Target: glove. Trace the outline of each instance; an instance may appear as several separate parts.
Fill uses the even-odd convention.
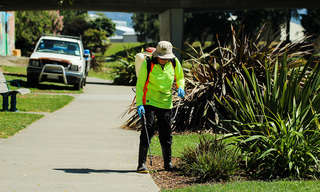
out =
[[[178,95],[180,98],[184,98],[185,94],[185,92],[182,88],[178,88]]]
[[[145,110],[143,105],[139,105],[137,108],[138,114],[141,119],[142,117],[142,115],[145,114]]]

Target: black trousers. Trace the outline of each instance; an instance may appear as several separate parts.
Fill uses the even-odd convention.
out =
[[[171,121],[171,109],[163,109],[152,106],[146,105],[143,107],[145,108],[146,126],[148,131],[149,141],[150,142],[156,131],[156,128],[158,128],[160,144],[161,144],[162,149],[166,149],[171,151],[172,138]],[[143,125],[140,136],[140,145],[148,148],[148,142],[143,118],[140,119],[143,121]]]

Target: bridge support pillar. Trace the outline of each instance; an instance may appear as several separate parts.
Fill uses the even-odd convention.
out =
[[[174,54],[180,59],[181,59],[181,55],[179,51],[177,50],[181,50],[183,45],[183,17],[184,13],[183,9],[169,9],[159,14],[160,28],[160,41],[164,40],[169,41],[173,44],[174,48]]]

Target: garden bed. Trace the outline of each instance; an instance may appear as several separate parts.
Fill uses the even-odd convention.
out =
[[[196,178],[192,177],[188,177],[180,174],[178,171],[174,171],[170,172],[169,171],[165,171],[163,167],[163,162],[162,157],[158,156],[153,156],[152,159],[153,165],[151,166],[149,162],[149,155],[148,158],[148,168],[151,170],[150,173],[155,183],[157,184],[159,188],[164,189],[182,188],[196,184]],[[172,158],[172,162],[174,167],[176,167],[178,162],[179,158]]]

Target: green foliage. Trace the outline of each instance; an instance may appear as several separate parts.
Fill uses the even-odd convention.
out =
[[[185,71],[185,77],[187,80],[186,98],[183,102],[177,115],[177,120],[173,127],[178,131],[212,129],[218,131],[216,127],[227,113],[217,102],[214,97],[215,93],[219,98],[228,96],[231,92],[227,85],[226,79],[236,75],[242,76],[243,72],[242,66],[254,69],[258,79],[264,79],[264,63],[267,61],[272,69],[277,57],[283,57],[286,53],[289,61],[288,66],[295,66],[298,61],[294,58],[300,55],[302,56],[310,54],[309,49],[300,42],[290,43],[278,42],[280,43],[264,41],[262,35],[264,28],[254,36],[247,37],[243,29],[237,30],[231,28],[232,43],[223,47],[218,41],[218,46],[205,52],[202,48],[195,48],[191,46],[193,52],[187,53],[190,59],[184,62],[191,64],[192,68]]]
[[[56,11],[50,11],[48,12],[51,22],[52,20],[50,27],[50,32],[51,30],[54,35],[55,35],[61,32],[63,28],[63,16],[60,15],[60,11],[58,10]]]
[[[65,35],[82,36],[83,40],[84,47],[93,51],[94,52],[101,52],[103,55],[110,44],[110,40],[107,38],[115,33],[115,25],[110,19],[103,15],[101,15],[93,20],[89,20],[87,12],[81,11],[65,11],[61,13],[64,15],[65,22],[65,26],[62,33]]]
[[[305,30],[304,31],[305,35],[310,35],[311,37],[310,39],[312,44],[314,45],[315,51],[316,53],[320,53],[320,13],[320,9],[307,9],[307,14],[304,14],[302,15],[301,24]]]
[[[258,9],[256,10],[240,10],[233,12],[233,15],[237,17],[236,22],[235,20],[236,25],[243,25],[245,28],[245,33],[249,36],[250,36],[258,32],[263,25],[268,25],[268,31],[265,32],[272,32],[269,34],[272,34],[276,32],[280,32],[280,26],[284,24],[285,24],[286,20],[287,14],[288,9]]]
[[[110,42],[108,38],[107,37],[107,32],[103,30],[93,29],[90,28],[84,32],[83,38],[83,42],[86,47],[94,52],[99,52],[104,53],[107,48],[110,44]]]
[[[197,147],[190,147],[186,148],[183,154],[179,163],[179,167],[184,174],[197,177],[199,181],[203,182],[215,180],[214,181],[228,180],[231,176],[235,174],[238,169],[239,156],[236,149],[232,148],[221,139],[216,138],[218,137],[213,138],[201,137],[200,142]]]
[[[226,42],[230,40],[230,33],[226,32],[231,30],[229,26],[233,22],[229,19],[230,17],[230,13],[226,11],[211,11],[213,12],[198,13],[200,12],[189,13],[185,13],[184,22],[184,35],[185,41],[190,42],[200,41],[201,45],[204,45],[207,40],[209,39],[215,42],[217,40],[216,37],[217,35],[221,41]]]
[[[79,11],[66,10],[62,10],[61,13],[62,17],[63,15],[64,27],[62,33],[64,35],[79,36],[81,35],[82,36],[85,31],[90,28],[90,24],[87,20],[88,15],[87,12],[88,11],[83,11],[79,10]]]
[[[216,42],[217,38],[217,35],[222,45],[223,45],[231,40],[229,31],[230,31],[229,25],[232,24],[237,28],[244,26],[246,35],[251,36],[258,32],[263,25],[267,25],[268,29],[264,35],[265,37],[276,32],[280,32],[280,26],[284,24],[288,21],[288,16],[298,17],[297,9],[251,9],[253,10],[243,9],[245,10],[227,11],[221,11],[215,10],[215,11],[184,13],[184,41],[189,42],[200,41],[202,46],[206,40]],[[158,14],[150,13],[137,13],[132,16],[134,29],[138,32],[138,41],[145,41],[149,39],[155,41],[159,41],[159,21]]]
[[[142,42],[146,42],[150,39],[155,42],[158,42],[160,37],[159,35],[160,33],[159,31],[160,27],[160,23],[158,18],[158,14],[152,13],[134,13],[132,17],[133,24],[133,28],[134,28],[138,35],[138,41]]]
[[[114,84],[123,85],[135,85],[136,83],[137,78],[135,72],[135,55],[140,52],[144,51],[144,47],[148,47],[154,44],[143,44],[143,45],[130,48],[126,48],[122,51],[117,52],[114,56],[114,58],[118,61],[118,65],[114,68],[114,72],[115,76],[114,80]]]
[[[52,25],[52,21],[49,15],[49,11],[17,11],[15,16],[16,18],[15,23],[16,21],[16,48],[21,49],[22,51],[22,55],[27,56],[29,56],[33,50],[36,42],[41,35],[44,34],[52,32],[50,30]]]
[[[215,93],[219,98],[228,96],[231,92],[227,84],[226,78],[232,78],[233,75],[237,74],[241,76],[243,70],[242,65],[255,70],[259,79],[264,79],[264,63],[269,61],[271,69],[278,57],[283,57],[286,53],[288,60],[288,66],[294,66],[300,61],[295,59],[295,57],[310,55],[310,46],[304,44],[304,42],[295,42],[291,43],[281,42],[265,41],[262,35],[265,29],[261,28],[259,32],[254,36],[247,37],[242,28],[236,30],[231,27],[230,34],[232,41],[223,47],[218,41],[217,47],[205,50],[200,47],[190,47],[191,52],[185,54],[190,58],[184,61],[183,66],[187,65],[192,66],[191,69],[184,69],[186,84],[186,95],[185,99],[181,100],[180,106],[173,127],[174,131],[193,131],[209,129],[217,132],[222,130],[216,128],[227,113],[224,108],[220,106],[214,97]],[[139,118],[137,112],[128,119],[126,126],[135,129],[141,128],[137,123]],[[177,109],[178,103],[178,99],[173,97],[174,106],[173,111]]]
[[[136,53],[134,52],[128,52],[128,53],[127,57],[123,57],[123,58],[118,60],[118,65],[113,69],[115,69],[114,73],[115,72],[114,84],[121,85],[135,85],[136,83],[137,78],[135,72],[135,57]]]
[[[301,24],[305,30],[305,33],[308,35],[313,35],[315,39],[316,38],[319,37],[320,31],[320,9],[307,9],[307,14],[304,14],[302,15]]]
[[[320,102],[319,87],[320,89],[320,65],[312,66],[311,61],[305,65],[288,68],[287,59],[285,56],[278,65],[278,61],[272,71],[267,62],[264,75],[266,80],[262,81],[256,77],[254,70],[249,70],[243,66],[244,74],[242,77],[234,75],[231,81],[227,80],[232,93],[229,97],[223,97],[223,101],[217,99],[224,107],[231,116],[230,121],[226,121],[224,126],[228,127],[235,138],[238,139],[238,144],[245,158],[246,166],[246,170],[255,177],[267,179],[282,178],[311,178],[309,177],[319,178],[320,174],[320,164],[319,160],[320,156],[320,126],[319,122],[320,110],[319,106]]]
[[[109,37],[113,35],[116,29],[115,30],[115,25],[112,21],[112,20],[108,18],[104,15],[98,16],[95,20],[91,21],[91,27],[92,29],[96,29],[100,31],[105,31],[106,35],[106,37]]]

